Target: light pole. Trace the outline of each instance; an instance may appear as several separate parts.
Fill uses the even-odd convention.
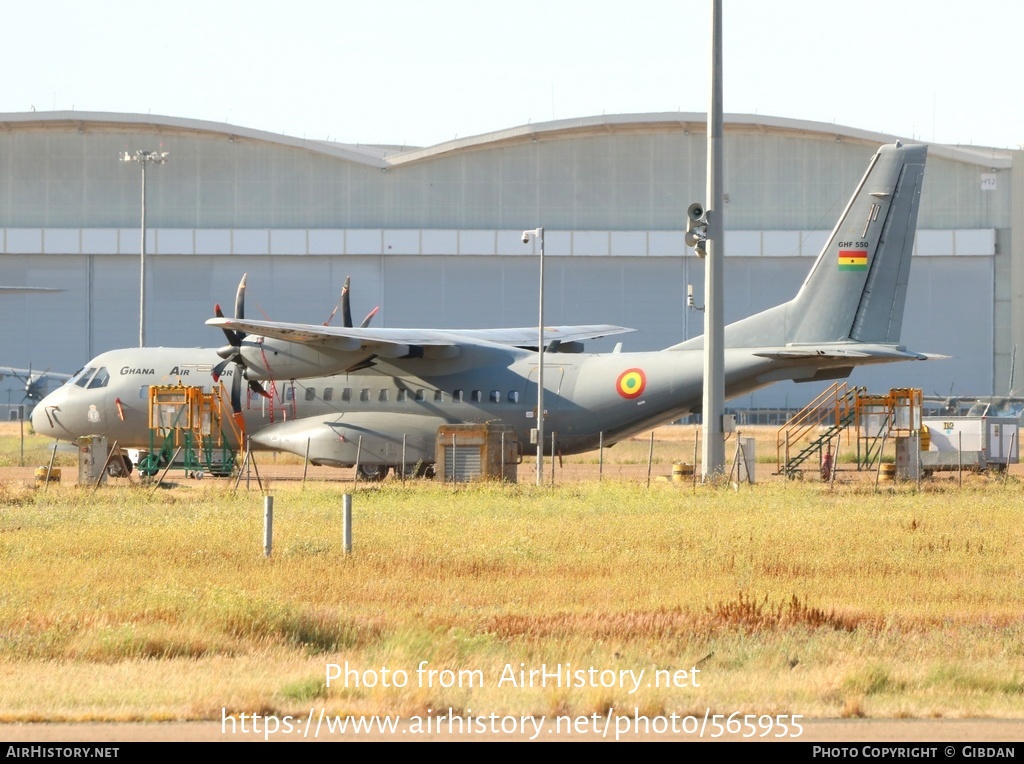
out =
[[[136,162],[140,164],[142,170],[141,193],[141,252],[140,256],[139,337],[139,347],[145,347],[145,320],[144,316],[145,304],[145,266],[146,244],[146,169],[148,164],[163,164],[167,163],[168,151],[157,151],[137,150],[133,153],[124,151],[119,158],[123,162]]]
[[[537,423],[536,427],[537,439],[537,486],[543,486],[544,411],[544,378],[543,374],[544,364],[544,227],[524,231],[522,237],[523,244],[528,243],[533,238],[537,239],[540,245],[538,343],[538,362]]]
[[[703,430],[702,475],[704,480],[723,476],[725,467],[724,422],[725,385],[724,360],[724,217],[723,164],[722,6],[721,0],[712,0],[711,89],[707,128],[707,233],[705,266],[706,272],[705,283],[704,386],[702,406]]]

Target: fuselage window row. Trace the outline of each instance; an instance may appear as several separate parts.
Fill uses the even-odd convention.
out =
[[[425,403],[428,399],[428,391],[421,388],[414,391],[404,388],[398,388],[395,398],[397,402],[410,402]],[[101,387],[106,385],[109,377],[97,374],[84,376],[75,383],[82,387]],[[480,390],[470,390],[468,399],[471,403],[484,403],[484,392]],[[500,404],[504,398],[500,390],[491,390],[488,394],[488,403]],[[311,402],[317,399],[317,389],[313,387],[305,387],[303,396],[305,401]],[[388,388],[379,388],[376,398],[378,402],[389,402],[391,393]],[[465,391],[456,388],[451,395],[451,402],[461,403],[466,400]],[[370,402],[372,398],[371,388],[360,388],[359,393],[359,402]],[[519,402],[519,391],[511,390],[504,397],[505,403],[514,404]],[[340,400],[344,402],[351,402],[353,389],[345,387],[341,389]],[[284,390],[284,400],[290,402],[296,399],[296,395],[294,388],[289,386]],[[322,401],[330,401],[334,399],[334,387],[323,388]],[[433,394],[434,403],[444,403],[444,392],[436,389]],[[148,387],[143,385],[140,389],[140,397],[145,398],[148,393]]]

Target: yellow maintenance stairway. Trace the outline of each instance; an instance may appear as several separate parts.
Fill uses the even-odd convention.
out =
[[[851,427],[855,435],[857,469],[868,469],[881,457],[882,449],[888,439],[916,438],[922,451],[928,449],[928,430],[922,424],[922,393],[920,389],[892,388],[887,395],[870,395],[861,387],[853,387],[844,382],[831,386],[777,431],[777,473],[793,478],[801,475],[808,459],[815,455],[814,470],[827,464],[830,470],[842,436],[846,433],[848,444]]]
[[[151,386],[149,390],[149,413],[150,447],[145,457],[140,459],[139,468],[141,474],[151,476],[168,467],[182,469],[190,476],[201,477],[205,472],[216,476],[230,476],[235,468],[236,456],[243,439],[233,417],[224,408],[223,386],[207,394],[202,388],[182,385]],[[231,435],[226,435],[223,428],[226,422]]]

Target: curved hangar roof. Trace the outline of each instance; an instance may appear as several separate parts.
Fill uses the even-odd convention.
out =
[[[525,125],[449,141],[429,147],[393,147],[311,140],[218,122],[166,116],[103,112],[54,111],[50,112],[0,113],[0,131],[62,129],[73,127],[79,131],[145,127],[155,132],[178,135],[207,134],[223,136],[231,140],[247,140],[300,149],[381,169],[415,163],[442,156],[532,142],[545,138],[556,139],[620,133],[668,132],[676,130],[698,132],[706,130],[705,113],[678,112],[608,115],[577,118]],[[897,136],[827,123],[748,114],[726,114],[725,127],[729,133],[758,133],[830,138],[876,145],[896,141]],[[1012,160],[1009,151],[992,148],[934,145],[929,150],[931,155],[965,163],[1001,169],[1011,168]]]

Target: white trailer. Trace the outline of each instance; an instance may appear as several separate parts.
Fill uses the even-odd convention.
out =
[[[1016,417],[984,416],[945,417],[923,418],[922,423],[928,429],[930,441],[929,448],[921,452],[921,468],[927,472],[957,469],[961,467],[977,471],[991,470],[1002,471],[1010,464],[1018,463],[1018,433],[1019,421]]]

